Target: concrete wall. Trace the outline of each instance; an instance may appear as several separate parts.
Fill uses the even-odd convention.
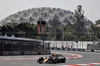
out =
[[[80,48],[85,49],[87,49],[87,44],[90,44],[94,42],[86,41],[78,41],[78,43],[77,43],[74,41],[45,41],[47,42],[51,42],[50,46],[52,47],[56,46],[54,47],[58,46],[56,47],[61,48],[63,46],[69,48],[67,47],[72,48],[70,47],[74,48],[77,48],[82,49]]]
[[[99,50],[100,48],[98,44],[93,45],[95,44],[88,44],[87,47],[88,50],[92,49],[97,50]]]

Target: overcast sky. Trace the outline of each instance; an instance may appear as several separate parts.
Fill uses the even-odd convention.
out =
[[[85,11],[84,14],[86,17],[94,23],[96,23],[94,22],[100,19],[100,0],[0,0],[0,20],[1,20],[12,14],[19,12],[17,11],[22,11],[23,10],[32,8],[45,7],[60,8],[65,10],[69,10],[73,12],[74,12],[75,9],[77,9],[77,5],[82,5],[82,9]]]

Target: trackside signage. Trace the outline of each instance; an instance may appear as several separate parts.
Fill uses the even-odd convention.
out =
[[[39,21],[37,22],[38,28],[38,34],[45,34],[45,27],[46,21]]]

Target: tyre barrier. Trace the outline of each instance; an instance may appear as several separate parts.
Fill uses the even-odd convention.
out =
[[[100,54],[100,50],[96,50],[92,49],[88,50],[89,49],[83,49],[71,48],[55,48],[51,47],[51,50],[62,50],[75,51],[80,51],[93,52],[99,52]]]
[[[1,53],[0,51],[0,55],[8,56],[9,55],[42,55],[51,54],[51,51],[41,51],[40,53],[37,51],[2,51]]]
[[[3,51],[3,54],[1,54],[5,56],[8,55],[20,55],[22,53],[19,51]]]
[[[39,53],[36,51],[31,51],[31,55],[37,55]]]
[[[51,50],[64,50],[75,51],[85,51],[85,49],[81,49],[71,48],[53,48],[52,46]]]
[[[3,55],[3,51],[0,51],[0,55]]]

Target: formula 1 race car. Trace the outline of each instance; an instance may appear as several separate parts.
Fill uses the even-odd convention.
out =
[[[66,62],[66,58],[64,57],[62,56],[64,55],[59,54],[55,54],[55,56],[50,56],[49,54],[49,57],[44,57],[46,58],[41,57],[36,61],[40,64],[45,63],[65,63]]]

